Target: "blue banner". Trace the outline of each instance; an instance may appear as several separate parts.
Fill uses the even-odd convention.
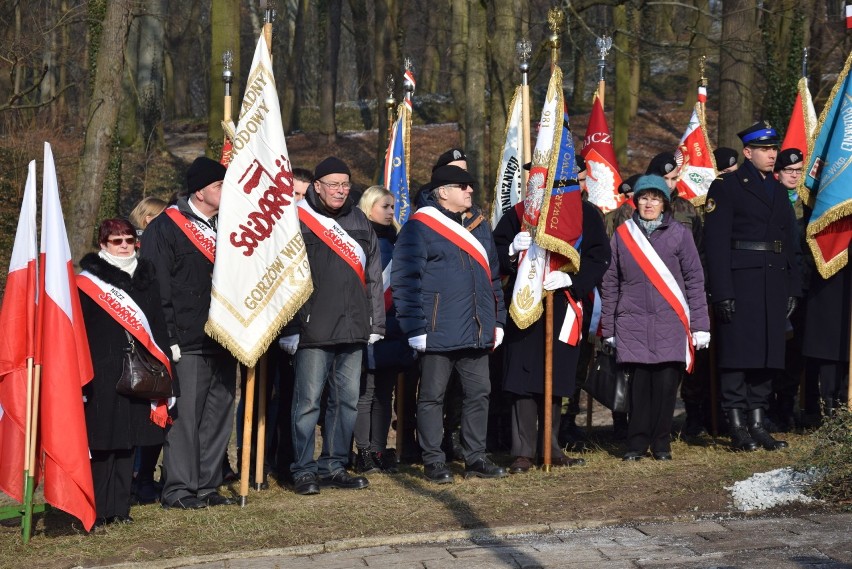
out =
[[[407,112],[401,104],[399,117],[393,127],[385,160],[385,174],[384,179],[385,185],[394,197],[395,220],[401,225],[406,222],[410,214],[409,185],[406,164],[405,142],[406,128],[405,121]]]

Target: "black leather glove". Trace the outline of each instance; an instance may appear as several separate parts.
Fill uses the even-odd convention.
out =
[[[787,309],[786,318],[789,319],[796,308],[798,303],[797,297],[792,296],[788,297],[787,304]]]
[[[735,301],[732,299],[727,299],[715,303],[714,307],[717,318],[723,323],[727,324],[732,321],[735,310]]]

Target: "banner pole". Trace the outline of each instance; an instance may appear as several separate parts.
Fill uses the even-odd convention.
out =
[[[24,462],[32,467],[36,463],[38,432],[41,368],[41,363],[34,366],[31,412],[31,422],[28,426],[30,432],[29,445],[26,451],[28,455]],[[24,512],[22,523],[22,542],[27,544],[31,536],[32,531],[33,497],[35,480],[34,475],[34,468],[30,468],[25,481]],[[28,362],[28,372],[30,364]]]
[[[32,425],[34,377],[33,358],[29,357],[27,361],[25,433],[24,446],[23,491],[24,514],[21,521],[22,537],[23,543],[27,543],[31,534],[32,498],[33,490],[31,485],[32,481],[30,475],[32,469],[30,460],[31,454],[30,448],[34,438],[33,423]]]
[[[516,44],[516,51],[519,57],[519,66],[521,73],[522,139],[522,175],[521,200],[525,198],[529,175],[529,171],[523,166],[531,162],[531,130],[530,93],[528,80],[529,64],[532,49],[532,45],[529,39],[524,38]]]
[[[252,434],[254,405],[255,382],[256,366],[247,369],[247,374],[245,388],[241,395],[244,400],[244,418],[242,448],[242,455],[240,458],[240,479],[239,502],[241,507],[245,507],[247,503],[247,498],[249,487],[250,458]]]

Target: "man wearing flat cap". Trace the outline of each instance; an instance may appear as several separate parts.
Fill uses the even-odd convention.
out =
[[[780,140],[777,133],[767,122],[758,122],[737,134],[743,142],[744,161],[736,171],[720,176],[710,186],[705,205],[705,248],[709,295],[716,316],[717,364],[720,370],[721,404],[727,416],[732,445],[735,450],[777,449],[787,447],[785,442],[776,440],[763,428],[774,376],[784,368],[786,321],[792,313],[801,294],[801,279],[797,263],[799,251],[795,216],[786,190],[773,176]]]
[[[454,165],[436,167],[427,186],[424,203],[401,230],[394,250],[391,283],[398,321],[412,348],[421,353],[421,378],[417,408],[417,427],[426,477],[437,484],[452,483],[453,477],[446,465],[447,460],[441,446],[443,432],[443,403],[451,372],[456,369],[463,387],[464,399],[461,420],[461,439],[465,464],[465,476],[492,478],[506,476],[505,470],[495,465],[485,454],[486,435],[490,388],[488,354],[502,342],[506,316],[497,255],[489,223],[472,203],[473,179],[468,172]]]
[[[168,429],[165,440],[163,462],[164,482],[161,501],[164,507],[191,509],[231,504],[232,500],[217,493],[217,488],[222,482],[222,465],[231,431],[235,390],[236,362],[230,354],[204,332],[210,305],[216,238],[216,225],[225,167],[211,159],[203,156],[196,159],[187,171],[187,191],[161,215],[155,218],[145,230],[140,255],[149,259],[156,265],[160,295],[170,340],[172,357],[180,384],[180,395],[176,401],[174,422]]]
[[[316,166],[313,176],[314,181],[297,207],[311,271],[313,291],[294,319],[285,327],[279,345],[293,356],[295,378],[291,418],[294,461],[290,466],[296,494],[318,494],[321,488],[361,489],[370,485],[365,477],[349,475],[344,466],[348,463],[359,395],[362,355],[365,346],[381,339],[386,331],[381,261],[377,238],[367,218],[349,197],[351,173],[347,165],[336,157],[328,157]],[[329,385],[329,397],[325,415],[322,450],[318,460],[314,459],[315,431],[320,415],[320,402],[326,381]]]

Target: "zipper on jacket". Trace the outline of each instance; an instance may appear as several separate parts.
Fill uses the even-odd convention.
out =
[[[432,321],[432,332],[436,331],[437,327],[437,317],[439,304],[440,294],[435,292],[435,298],[433,306]]]

